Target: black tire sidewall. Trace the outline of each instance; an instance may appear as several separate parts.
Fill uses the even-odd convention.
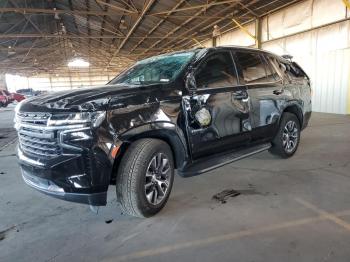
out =
[[[300,142],[301,136],[301,132],[300,123],[296,115],[293,114],[288,112],[286,112],[282,115],[281,120],[279,126],[278,131],[275,137],[272,142],[272,146],[269,150],[271,153],[282,158],[288,158],[294,155],[298,148]],[[295,147],[292,152],[287,152],[283,146],[283,132],[285,125],[290,121],[292,121],[296,123],[298,130],[298,139],[297,143]]]

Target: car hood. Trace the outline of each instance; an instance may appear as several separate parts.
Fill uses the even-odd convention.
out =
[[[136,86],[106,85],[104,86],[100,86],[78,89],[67,91],[54,92],[27,99],[22,103],[18,109],[19,111],[28,112],[40,112],[47,111],[51,112],[60,111],[71,111],[75,112],[90,111],[107,110],[113,100],[113,104],[121,104],[125,99],[130,100],[130,97],[137,93],[138,96],[149,94],[150,89],[159,88],[159,85]]]

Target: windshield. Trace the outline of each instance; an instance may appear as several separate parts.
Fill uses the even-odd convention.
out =
[[[123,84],[121,83],[138,85],[142,84],[167,83],[173,81],[187,64],[191,59],[195,53],[194,51],[189,51],[191,52],[186,52],[169,54],[152,57],[138,62],[132,67],[128,70],[120,75],[108,84]]]

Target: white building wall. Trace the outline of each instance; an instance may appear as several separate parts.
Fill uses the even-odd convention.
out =
[[[231,45],[250,46],[255,44],[255,40],[246,33],[241,30],[237,30],[221,35],[217,40],[217,46]],[[255,23],[252,23],[245,25],[246,30],[253,35],[255,35]]]
[[[48,91],[48,92],[55,91],[59,91],[72,89],[91,86],[96,86],[105,84],[115,77],[118,73],[110,73],[103,75],[89,75],[89,73],[73,73],[75,74],[60,76],[44,75],[29,77],[23,77],[11,75],[7,75],[6,80],[9,89],[12,93],[20,89],[31,88],[35,90]]]
[[[278,54],[289,54],[293,56],[295,61],[301,65],[310,76],[312,81],[313,95],[313,111],[332,113],[350,114],[350,10],[347,10],[342,0],[307,0],[267,16],[262,19],[262,48]],[[219,38],[218,45],[231,45],[252,46],[255,44],[253,39],[241,30],[235,30],[224,34]],[[254,24],[250,24],[245,27],[253,34],[255,34],[255,28]]]

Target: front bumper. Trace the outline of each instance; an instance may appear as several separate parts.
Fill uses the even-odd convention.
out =
[[[43,193],[59,199],[79,203],[87,204],[95,206],[101,206],[106,205],[107,196],[105,192],[88,194],[76,193],[68,193],[64,192],[64,189],[59,187],[49,180],[30,175],[29,173],[22,169],[22,176],[25,183],[31,187]]]
[[[18,155],[19,163],[21,168],[22,176],[26,184],[35,189],[50,196],[68,201],[82,203],[97,206],[101,206],[106,205],[107,193],[109,182],[107,175],[110,171],[110,164],[105,162],[101,167],[97,166],[102,163],[96,159],[93,152],[89,153],[72,155],[63,155],[57,158],[43,161],[26,154],[18,147]]]

